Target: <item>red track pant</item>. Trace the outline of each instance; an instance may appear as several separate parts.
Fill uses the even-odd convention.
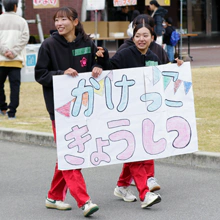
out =
[[[146,161],[145,162],[145,167],[147,175],[147,179],[151,178],[149,177],[154,177],[154,160],[148,160]],[[130,184],[132,182],[133,178],[131,178],[130,180]]]
[[[70,193],[75,199],[77,203],[78,207],[82,207],[90,198],[88,194],[87,193],[86,185],[83,176],[81,172],[81,169],[73,170],[66,170],[64,171],[58,170],[58,165],[56,161],[55,172],[51,183],[51,187],[48,193],[48,198],[55,200],[60,200],[64,202],[66,194],[68,188],[70,192]],[[54,140],[56,141],[55,121],[52,121],[52,125],[54,136]]]
[[[118,181],[117,184],[119,187],[122,186],[126,187],[129,186],[132,178],[134,179],[137,189],[139,192],[139,197],[141,201],[143,201],[147,192],[149,192],[149,189],[146,183],[147,183],[148,176],[146,167],[148,166],[149,161],[141,161],[137,162],[125,163],[123,166],[123,168]]]

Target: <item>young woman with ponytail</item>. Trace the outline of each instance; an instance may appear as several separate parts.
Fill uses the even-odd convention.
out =
[[[55,23],[56,31],[48,38],[43,42],[39,50],[38,58],[35,70],[35,80],[42,85],[45,103],[52,122],[52,126],[54,135],[54,139],[56,142],[56,133],[54,111],[53,86],[53,76],[60,75],[68,75],[74,77],[83,72],[92,72],[92,76],[96,77],[101,74],[102,70],[96,63],[95,54],[97,49],[91,38],[84,31],[83,27],[78,19],[78,15],[75,9],[70,7],[61,7],[55,14],[53,18]],[[67,190],[69,188],[70,193],[75,199],[79,208],[82,208],[85,217],[89,216],[98,210],[100,208],[95,204],[93,204],[87,192],[86,185],[80,169],[72,170],[58,170],[58,165],[56,161],[55,171],[46,200],[46,207],[61,210],[67,210],[71,209],[71,205],[64,203]]]

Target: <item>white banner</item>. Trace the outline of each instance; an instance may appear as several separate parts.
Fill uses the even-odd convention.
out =
[[[137,0],[113,0],[113,6],[118,7],[124,6],[137,5]]]
[[[160,5],[161,6],[170,6],[170,0],[157,0],[157,1]],[[151,0],[145,0],[145,5],[149,5],[150,1]]]
[[[33,8],[35,9],[50,8],[58,8],[60,4],[59,5],[59,0],[33,0]]]
[[[194,152],[198,150],[198,145],[195,114],[190,63],[186,61],[180,68],[175,64],[170,64],[151,67],[147,67],[124,69],[103,72],[100,77],[96,79],[91,77],[91,73],[84,73],[75,78],[68,76],[53,76],[57,141],[58,165],[60,170],[65,170],[92,167],[161,158]]]
[[[87,0],[87,3],[86,10],[104,10],[105,8],[105,0]]]

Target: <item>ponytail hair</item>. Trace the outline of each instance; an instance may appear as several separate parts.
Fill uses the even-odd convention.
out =
[[[77,17],[78,19],[78,14],[76,10],[75,9],[71,7],[65,6],[66,7],[62,7],[54,14],[53,18],[54,22],[56,18],[59,17],[66,17],[70,20],[74,21]],[[85,33],[83,26],[79,20],[78,23],[76,27],[75,28],[75,33],[76,37],[79,33],[84,37],[82,38],[86,41],[91,38]]]

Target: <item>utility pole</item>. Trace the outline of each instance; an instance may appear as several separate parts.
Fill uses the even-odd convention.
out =
[[[21,5],[22,13],[22,17],[25,18],[25,0],[21,0]]]
[[[182,25],[182,18],[183,14],[182,16],[183,10],[183,0],[180,0],[180,51],[179,49],[180,53],[179,56],[181,60],[182,58],[182,36],[183,32]]]

